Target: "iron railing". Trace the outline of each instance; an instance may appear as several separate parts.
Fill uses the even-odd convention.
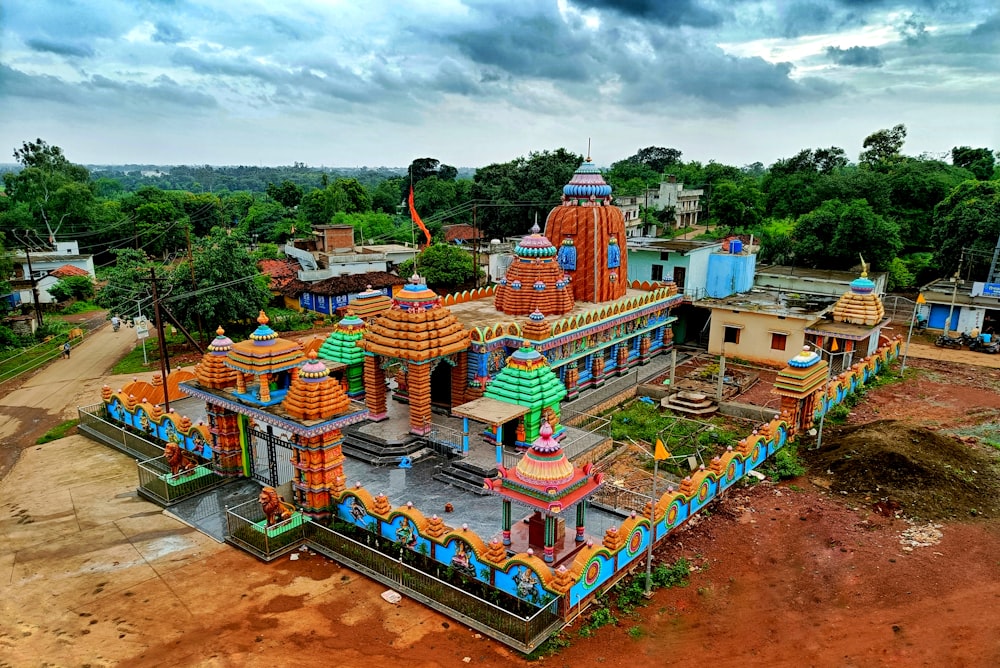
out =
[[[306,529],[310,522],[309,518],[297,512],[290,519],[268,527],[265,514],[259,502],[254,500],[239,505],[233,508],[226,508],[226,541],[249,552],[263,561],[270,561],[291,551],[306,541]]]
[[[632,512],[642,514],[652,497],[628,489],[610,484],[605,484],[597,490],[590,500],[593,505],[627,518]]]
[[[138,493],[160,505],[169,506],[232,480],[214,473],[209,465],[200,465],[189,471],[172,474],[170,467],[163,456],[137,462],[139,482]]]
[[[522,617],[389,556],[326,527],[313,523],[309,528],[311,548],[373,579],[404,593],[412,598],[497,640],[526,653],[534,649],[564,623],[557,613],[558,599],[554,599],[527,617]]]
[[[79,429],[93,438],[110,446],[140,461],[152,459],[163,455],[163,446],[134,433],[123,425],[112,422],[107,419],[106,407],[104,402],[88,406],[78,407]]]

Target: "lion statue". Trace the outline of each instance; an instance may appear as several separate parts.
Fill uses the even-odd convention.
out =
[[[164,448],[164,456],[174,477],[180,473],[192,471],[196,467],[196,463],[180,446],[176,441],[168,441]]]
[[[285,520],[289,519],[294,514],[295,510],[293,505],[284,501],[273,487],[263,487],[259,496],[259,502],[266,517],[266,522],[267,526],[271,526]]]

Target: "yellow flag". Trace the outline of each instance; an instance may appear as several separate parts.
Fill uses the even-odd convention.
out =
[[[916,302],[918,304],[925,304],[926,300],[922,294],[923,293],[919,293]]]
[[[654,457],[657,460],[666,460],[671,456],[665,447],[661,439],[657,438],[655,446]]]

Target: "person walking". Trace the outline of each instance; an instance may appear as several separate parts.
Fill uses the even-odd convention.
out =
[[[64,360],[65,359],[70,359],[71,347],[71,343],[67,340],[63,345],[62,350]]]

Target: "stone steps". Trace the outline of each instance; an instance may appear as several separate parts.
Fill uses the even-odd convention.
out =
[[[688,415],[704,416],[713,414],[718,411],[718,406],[713,399],[704,394],[700,393],[684,391],[680,391],[669,395],[661,400],[661,408],[667,409]]]

